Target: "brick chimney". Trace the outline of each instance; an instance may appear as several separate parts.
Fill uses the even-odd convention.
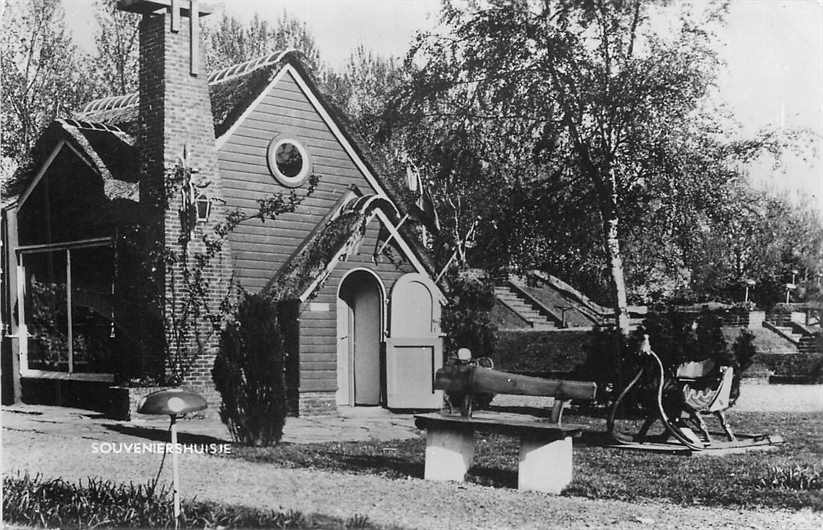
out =
[[[119,0],[118,9],[143,14],[139,26],[139,121],[138,144],[141,176],[140,199],[152,241],[161,241],[167,250],[178,253],[185,249],[191,267],[193,254],[204,250],[200,237],[225,215],[221,201],[221,190],[207,73],[203,71],[203,47],[200,42],[199,17],[209,13],[198,0]],[[175,171],[185,156],[186,165],[194,170],[191,179],[197,194],[202,193],[214,199],[210,219],[205,223],[198,223],[185,245],[181,245],[181,235],[190,234],[184,228],[180,212],[183,199],[181,194],[182,182],[175,180]],[[185,302],[182,298],[185,287],[182,277],[183,265],[170,265],[161,270],[166,344],[173,350],[181,341],[170,324],[172,316],[179,317]],[[205,343],[205,348],[191,366],[186,368],[183,381],[189,388],[211,387],[211,369],[218,339],[212,335]],[[212,260],[209,269],[203,272],[213,283],[211,302],[217,305],[225,294],[224,271],[229,261],[228,240],[223,252]],[[199,322],[182,343],[184,348],[197,348],[205,342],[194,337],[195,330],[205,333],[211,329],[207,322]],[[168,376],[170,367],[168,358],[165,366]]]

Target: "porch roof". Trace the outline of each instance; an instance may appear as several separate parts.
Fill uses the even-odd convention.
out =
[[[110,199],[125,199],[137,201],[139,193],[139,187],[134,138],[120,128],[100,123],[70,119],[58,119],[53,122],[40,137],[25,162],[18,167],[4,190],[4,206],[11,204],[12,198],[24,195],[41,168],[60,141],[64,141],[71,146],[89,167],[103,179],[105,195]]]
[[[386,214],[396,218],[397,211],[393,204],[385,199],[376,195],[357,196],[354,192],[349,192],[341,198],[341,205],[334,207],[325,218],[280,269],[264,290],[266,294],[276,299],[299,299],[310,289],[315,290],[321,286],[333,269],[336,261],[344,261],[348,256],[356,253],[365,234],[367,225],[376,209],[380,209]]]

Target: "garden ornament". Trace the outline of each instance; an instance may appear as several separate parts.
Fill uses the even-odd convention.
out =
[[[180,498],[179,473],[177,452],[177,434],[176,421],[177,415],[199,411],[205,409],[207,405],[205,398],[196,393],[180,389],[169,389],[151,393],[143,397],[138,404],[137,412],[142,414],[157,415],[170,415],[170,437],[172,457],[173,477],[173,493],[175,528],[178,526],[180,513]]]
[[[712,440],[701,414],[714,414],[719,420],[730,443],[737,440],[723,413],[731,406],[730,396],[735,370],[730,366],[721,366],[713,359],[685,362],[677,366],[673,375],[667,374],[660,359],[651,347],[649,335],[645,334],[637,352],[641,360],[647,360],[620,394],[612,407],[608,420],[607,430],[618,443],[643,443],[652,424],[659,419],[667,432],[680,443],[693,450],[701,450],[711,445]],[[651,393],[654,403],[638,433],[632,436],[617,431],[615,423],[616,414],[624,399],[647,372],[652,376],[651,384],[645,388],[646,392]],[[699,430],[703,438],[698,437],[687,421]]]
[[[563,407],[569,399],[591,400],[595,397],[596,385],[592,382],[551,379],[521,375],[493,369],[493,360],[488,357],[472,358],[471,351],[467,348],[460,348],[457,352],[457,357],[450,359],[445,366],[437,371],[435,377],[434,388],[444,390],[445,412],[453,415],[455,407],[459,405],[461,417],[470,418],[474,408],[487,408],[496,394],[506,394],[555,397],[555,404],[552,414],[552,421],[560,424]]]

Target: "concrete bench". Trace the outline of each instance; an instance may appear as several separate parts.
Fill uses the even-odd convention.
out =
[[[425,479],[436,481],[464,481],[466,472],[471,467],[474,453],[473,435],[475,430],[497,433],[520,438],[518,474],[518,489],[558,494],[572,481],[572,438],[580,435],[585,427],[580,425],[550,423],[539,419],[530,420],[498,413],[476,413],[472,417],[446,416],[436,413],[415,415],[415,423],[418,428],[426,430]]]

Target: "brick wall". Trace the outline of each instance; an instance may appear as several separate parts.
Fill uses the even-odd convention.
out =
[[[299,396],[298,416],[304,416],[335,415],[338,413],[335,394],[334,392],[302,392]]]
[[[142,387],[111,386],[108,390],[109,396],[107,414],[113,418],[123,420],[132,420],[141,416],[137,414],[137,408],[140,401],[143,397],[151,393],[171,388],[158,386]],[[198,412],[191,415],[192,417],[219,418],[220,396],[212,386],[205,388],[187,387],[186,389],[196,392],[204,396],[207,402],[207,409]]]
[[[211,107],[206,74],[192,75],[190,71],[190,34],[188,18],[182,19],[179,32],[171,32],[171,17],[167,14],[144,15],[140,25],[139,125],[138,140],[140,148],[141,196],[145,224],[151,227],[148,238],[163,242],[166,249],[177,253],[193,267],[195,254],[204,252],[201,240],[203,230],[224,219],[226,213],[220,200],[214,200],[209,223],[198,225],[186,246],[179,243],[183,229],[180,215],[181,199],[178,183],[172,183],[170,177],[186,149],[189,165],[198,171],[191,178],[196,187],[207,185],[203,190],[214,199],[222,199],[221,181],[217,163]],[[181,326],[175,322],[191,320],[191,303],[187,295],[182,262],[167,265],[157,272],[162,275],[163,317],[166,341],[172,351],[185,352],[182,371],[184,385],[206,394],[213,393],[211,372],[219,338],[203,315],[196,316],[191,325]],[[203,268],[203,275],[210,284],[206,303],[213,309],[217,308],[227,292],[231,263],[229,241],[225,241],[222,251]],[[169,356],[166,367],[167,374],[172,371],[168,361],[175,356]],[[202,60],[203,45],[198,47]]]

